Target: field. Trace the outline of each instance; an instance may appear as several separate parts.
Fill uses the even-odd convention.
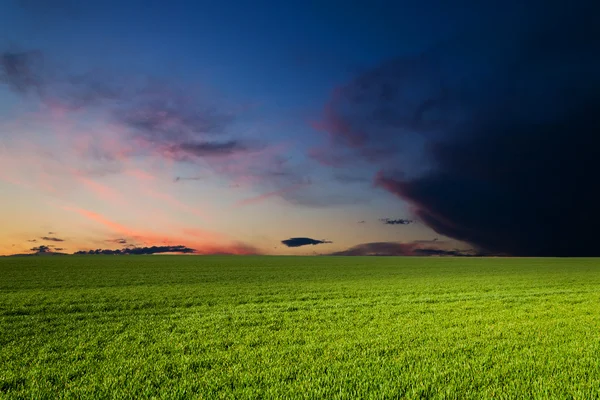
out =
[[[0,398],[240,398],[374,399],[395,398],[600,398],[600,259],[283,257],[173,256],[59,256],[0,258]]]

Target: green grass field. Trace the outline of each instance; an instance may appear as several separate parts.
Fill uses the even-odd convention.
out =
[[[600,397],[600,259],[421,258],[299,257],[72,256],[0,258],[0,398],[262,398],[352,399],[417,398],[566,398],[591,399]]]

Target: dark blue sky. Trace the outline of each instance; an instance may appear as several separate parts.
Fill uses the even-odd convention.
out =
[[[281,247],[282,239],[307,236],[325,252],[340,251],[357,244],[366,253],[370,243],[403,243],[396,252],[405,254],[440,236],[434,246],[516,255],[584,255],[594,253],[585,238],[584,215],[599,216],[580,193],[593,171],[584,166],[598,122],[584,111],[596,104],[592,94],[598,85],[598,28],[591,17],[598,7],[592,2],[442,1],[337,1],[273,2],[6,0],[0,18],[0,111],[4,152],[3,170],[25,171],[23,176],[3,176],[15,204],[19,195],[15,185],[44,191],[52,206],[86,216],[102,215],[105,228],[130,233],[141,243],[156,244],[140,230],[181,232],[186,213],[197,207],[211,209],[212,221],[193,221],[195,227],[227,236],[229,241],[248,243],[257,252],[306,251]],[[175,210],[163,208],[162,222],[148,223],[148,212],[133,217],[137,192],[125,193],[143,173],[153,176],[154,209],[166,200]],[[391,229],[378,218],[415,218],[415,224]],[[80,236],[73,220],[64,215],[43,225],[63,224]],[[21,164],[33,158],[40,171],[33,173]],[[92,245],[94,238],[79,239],[73,250]],[[31,223],[19,236],[42,228]],[[48,172],[61,178],[49,183]],[[180,235],[169,244],[181,245]]]

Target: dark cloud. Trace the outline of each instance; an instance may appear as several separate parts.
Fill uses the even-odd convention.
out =
[[[174,158],[184,159],[188,160],[190,156],[202,158],[203,157],[221,157],[230,155],[248,150],[248,147],[238,141],[231,140],[224,142],[187,142],[172,146],[168,150],[175,156]]]
[[[177,176],[174,180],[174,182],[189,181],[197,181],[205,179],[206,178],[202,176],[188,177],[183,177]]]
[[[60,251],[66,250],[64,248],[52,246],[41,245],[31,248],[29,251],[32,253],[16,254],[11,255],[14,256],[35,256],[39,255],[60,256],[67,254]]]
[[[62,242],[66,241],[65,240],[60,238],[54,237],[45,236],[40,238],[41,239],[45,241]]]
[[[406,243],[398,242],[377,242],[365,243],[354,246],[346,250],[332,253],[328,255],[343,256],[473,256],[478,254],[472,250],[446,249],[439,247],[429,247],[436,244],[430,241],[415,241]]]
[[[107,240],[107,242],[119,244],[126,245],[128,243],[126,239],[122,238],[117,238],[115,239],[111,239]]]
[[[383,223],[387,225],[406,225],[414,223],[414,221],[413,220],[405,219],[396,219],[384,218],[378,219]]]
[[[43,58],[41,52],[35,51],[27,51],[23,52],[8,52],[0,53],[0,83],[7,84],[10,89],[16,92],[26,94],[30,92],[35,92],[40,94],[43,86],[42,70]]]
[[[325,111],[325,118],[319,127],[329,132],[330,144],[320,154],[336,160],[360,160],[381,169],[375,180],[375,184],[411,204],[418,219],[439,234],[470,243],[478,249],[518,256],[600,256],[595,235],[600,219],[594,188],[600,171],[597,154],[600,142],[600,26],[594,18],[598,11],[598,3],[584,2],[565,8],[551,2],[540,8],[532,2],[523,5],[521,15],[501,20],[482,20],[480,24],[496,27],[463,34],[460,41],[448,41],[417,56],[391,60],[361,75],[335,93]],[[389,244],[369,244],[368,248],[390,250]]]
[[[49,246],[43,245],[39,245],[41,246],[37,246],[30,249],[30,251],[37,253],[48,253],[53,251],[51,247]]]
[[[34,243],[37,242],[37,239],[30,239],[26,241],[30,242]]]
[[[323,240],[319,240],[303,237],[297,237],[295,238],[291,238],[286,240],[282,240],[281,243],[288,247],[299,247],[309,245],[316,245],[321,244],[332,243],[331,241]]]
[[[356,223],[363,224],[367,222],[363,220],[362,220],[360,221],[359,221]]]
[[[439,238],[435,237],[437,238],[435,238],[428,240],[417,240],[413,241],[413,243],[424,244],[435,244],[439,245],[448,243],[444,241],[439,241]]]
[[[79,255],[147,255],[165,253],[172,253],[191,254],[196,252],[196,250],[190,248],[182,245],[178,245],[174,246],[162,246],[140,247],[136,247],[121,249],[100,249],[85,251],[80,251],[73,253]]]
[[[416,256],[479,256],[484,254],[479,254],[472,250],[468,251],[458,250],[448,250],[433,248],[424,248],[420,249],[416,249],[412,252]]]

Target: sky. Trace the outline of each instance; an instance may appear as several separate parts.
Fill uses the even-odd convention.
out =
[[[136,254],[156,253],[247,254],[600,256],[595,230],[600,217],[594,188],[599,184],[600,28],[593,17],[600,7],[592,1],[401,1],[152,1],[0,0],[0,254],[103,251]]]

